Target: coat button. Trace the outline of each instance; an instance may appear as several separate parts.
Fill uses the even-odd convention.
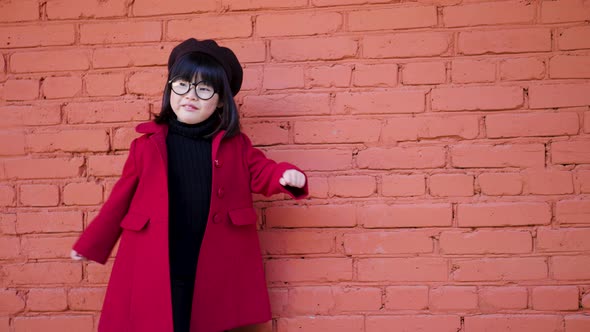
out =
[[[224,196],[224,194],[225,192],[223,187],[220,187],[217,192],[217,196],[220,198],[223,198]]]
[[[221,222],[222,220],[222,219],[221,215],[217,213],[218,214],[215,214],[213,218],[213,222],[217,224]]]
[[[215,162],[214,163],[215,167],[220,168],[222,165],[223,164],[221,160],[217,159],[213,161]]]

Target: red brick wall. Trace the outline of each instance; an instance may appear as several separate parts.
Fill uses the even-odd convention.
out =
[[[256,199],[261,218],[261,237],[275,321],[251,330],[281,332],[304,331],[445,331],[482,332],[487,331],[590,332],[590,2],[578,0],[542,1],[488,1],[426,0],[402,2],[383,0],[134,0],[0,0],[0,331],[94,331],[111,266],[69,261],[70,245],[104,202],[123,165],[136,124],[150,119],[149,111],[158,111],[169,50],[184,37],[213,38],[234,49],[245,67],[245,83],[238,99],[244,129],[271,158],[296,162],[310,174],[311,198],[298,205],[282,196]]]

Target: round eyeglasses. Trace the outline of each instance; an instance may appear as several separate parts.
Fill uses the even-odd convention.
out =
[[[191,82],[183,78],[174,78],[167,82],[171,85],[172,91],[178,95],[183,95],[189,92],[191,86],[194,86],[196,95],[199,99],[206,100],[211,99],[215,93],[215,90],[210,83],[205,81],[196,82]]]

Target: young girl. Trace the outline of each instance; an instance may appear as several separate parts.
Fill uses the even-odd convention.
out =
[[[162,109],[153,122],[137,125],[137,132],[145,134],[132,142],[122,175],[100,212],[73,247],[72,259],[89,259],[104,265],[120,235],[121,239],[105,297],[98,330],[105,332],[217,332],[272,319],[256,228],[257,217],[251,197],[252,192],[268,195],[284,192],[297,199],[305,197],[308,191],[305,175],[293,165],[274,162],[253,146],[247,136],[240,132],[238,112],[233,97],[240,89],[242,81],[242,68],[233,52],[211,40],[189,39],[176,46],[171,53],[168,62],[169,75],[164,91]]]

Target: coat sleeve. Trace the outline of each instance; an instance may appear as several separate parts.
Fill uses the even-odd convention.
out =
[[[305,186],[302,188],[291,187],[289,186],[285,187],[280,184],[279,181],[285,171],[291,169],[295,169],[306,174],[297,167],[289,163],[283,162],[278,163],[266,157],[262,151],[253,147],[251,141],[246,135],[241,134],[244,141],[245,161],[250,173],[250,182],[251,192],[258,193],[268,196],[280,193],[286,193],[295,199],[300,199],[305,198],[308,194],[308,186],[307,175]]]
[[[99,213],[82,234],[74,245],[73,249],[86,258],[97,262],[104,265],[110,255],[112,250],[122,231],[120,223],[128,210],[138,184],[139,174],[136,164],[136,140],[134,140],[131,145],[128,156],[123,169],[122,175],[113,188],[108,200],[104,204]]]

